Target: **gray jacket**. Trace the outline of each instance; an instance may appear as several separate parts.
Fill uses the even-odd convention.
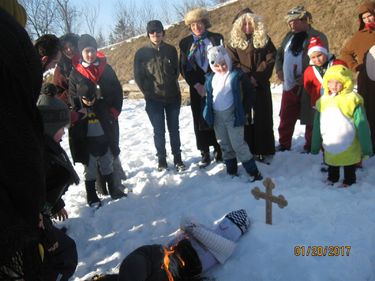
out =
[[[165,102],[174,102],[181,99],[181,95],[178,82],[179,70],[177,51],[175,47],[166,43],[162,42],[158,47],[151,43],[143,47],[136,52],[134,60],[134,77],[138,86],[144,95],[146,100],[150,99]]]

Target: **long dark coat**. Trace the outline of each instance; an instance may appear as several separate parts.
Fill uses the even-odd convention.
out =
[[[121,112],[123,99],[121,85],[113,69],[107,64],[97,84],[100,86],[101,94],[101,98],[96,101],[93,108],[103,128],[105,134],[109,142],[109,146],[114,157],[118,156],[120,152],[119,145],[119,132],[117,116],[112,115],[114,110],[118,114]],[[85,143],[87,132],[87,117],[70,126],[69,133],[70,148],[74,162],[79,162],[83,164],[87,164],[89,159],[88,148]],[[71,73],[69,80],[69,91],[73,100],[73,110],[79,110],[81,105],[80,97],[77,92],[79,85],[93,83],[75,69]]]
[[[273,110],[272,99],[269,80],[272,74],[273,68],[275,63],[276,49],[270,38],[268,42],[263,48],[255,49],[251,43],[248,46],[245,50],[228,46],[227,48],[232,59],[234,68],[235,67],[241,68],[243,72],[247,73],[249,77],[253,77],[257,82],[258,86],[255,87],[256,93],[255,98],[255,102],[253,106],[253,113],[252,120],[250,120],[250,125],[245,127],[245,138],[248,143],[253,154],[270,155],[275,154],[275,143],[273,129]]]
[[[190,49],[193,43],[193,36],[189,35],[181,40],[179,44],[180,50],[180,71],[189,86],[190,94],[191,109],[193,114],[194,130],[196,138],[197,148],[199,150],[207,151],[210,145],[214,145],[218,147],[218,145],[215,134],[213,129],[209,129],[202,115],[204,100],[206,98],[200,96],[194,87],[195,83],[201,83],[203,86],[205,82],[205,75],[211,71],[209,66],[206,74],[200,67],[194,65],[192,67],[187,57]],[[208,32],[207,37],[215,47],[223,41],[223,35],[216,33]]]
[[[36,102],[39,95],[42,82],[42,70],[39,58],[26,31],[17,23],[15,19],[1,9],[0,10],[0,67],[1,100],[0,105],[0,218],[0,264],[8,259],[36,234],[38,226],[40,209],[45,199],[45,191],[43,157],[43,141],[42,122],[36,106]]]

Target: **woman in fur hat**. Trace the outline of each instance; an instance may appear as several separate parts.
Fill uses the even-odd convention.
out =
[[[272,99],[269,80],[272,74],[273,68],[275,63],[276,49],[268,35],[262,19],[248,8],[246,8],[239,13],[234,19],[229,41],[228,50],[233,62],[233,66],[240,68],[248,75],[256,91],[256,97],[252,117],[249,121],[250,126],[246,126],[245,133],[245,137],[249,145],[252,152],[258,161],[267,161],[265,158],[275,153],[275,143],[273,131],[273,114]]]
[[[217,33],[213,33],[207,30],[211,25],[207,10],[199,8],[188,12],[185,17],[185,24],[191,29],[191,34],[181,40],[179,44],[180,50],[180,66],[181,74],[189,85],[190,89],[190,96],[196,140],[197,147],[201,152],[202,159],[199,163],[199,167],[205,167],[209,165],[211,161],[209,147],[214,145],[215,153],[215,161],[222,161],[222,156],[219,144],[217,142],[215,134],[213,130],[209,129],[202,116],[202,105],[205,94],[204,90],[205,76],[207,73],[211,72],[207,57],[207,51],[210,47],[220,45],[223,40],[223,36]]]
[[[358,8],[359,29],[347,42],[341,51],[341,59],[345,61],[349,67],[354,72],[358,72],[357,82],[358,86],[358,93],[363,97],[368,121],[372,132],[372,137],[371,135],[373,150],[375,150],[375,62],[375,48],[371,48],[375,45],[375,3],[372,1],[364,1]]]

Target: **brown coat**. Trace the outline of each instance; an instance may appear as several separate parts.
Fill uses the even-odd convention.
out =
[[[273,132],[273,112],[272,99],[269,80],[272,74],[273,68],[275,63],[276,49],[270,38],[268,42],[263,48],[255,49],[251,43],[245,50],[228,46],[227,48],[232,59],[234,68],[235,67],[241,68],[249,77],[253,77],[256,81],[258,86],[256,88],[256,97],[254,107],[253,125],[246,134],[246,140],[249,144],[252,152],[254,154],[270,155],[275,153],[275,144]]]
[[[345,61],[348,65],[354,72],[358,72],[357,85],[358,83],[358,93],[362,96],[364,100],[364,104],[368,120],[372,134],[372,139],[373,151],[375,148],[375,81],[373,81],[368,77],[365,64],[366,60],[365,58],[369,49],[375,44],[375,32],[364,29],[356,32],[346,43],[341,51],[341,59]]]

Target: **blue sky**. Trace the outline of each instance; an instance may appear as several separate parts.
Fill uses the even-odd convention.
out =
[[[72,0],[72,4],[83,9],[89,9],[95,5],[99,7],[99,11],[98,20],[96,25],[96,29],[101,29],[106,38],[116,22],[116,8],[120,0],[108,0],[104,1],[94,0],[88,0],[84,1],[80,0]],[[126,5],[131,5],[133,4],[137,6],[137,8],[141,8],[147,5],[151,5],[155,10],[157,12],[161,10],[168,10],[171,17],[175,18],[177,17],[173,8],[172,5],[178,5],[184,2],[181,0],[155,0],[151,1],[143,0],[132,1],[126,0],[127,1],[121,0]],[[78,33],[84,33],[88,31],[83,15],[81,21],[79,24],[79,28]],[[163,19],[161,19],[164,24]]]

